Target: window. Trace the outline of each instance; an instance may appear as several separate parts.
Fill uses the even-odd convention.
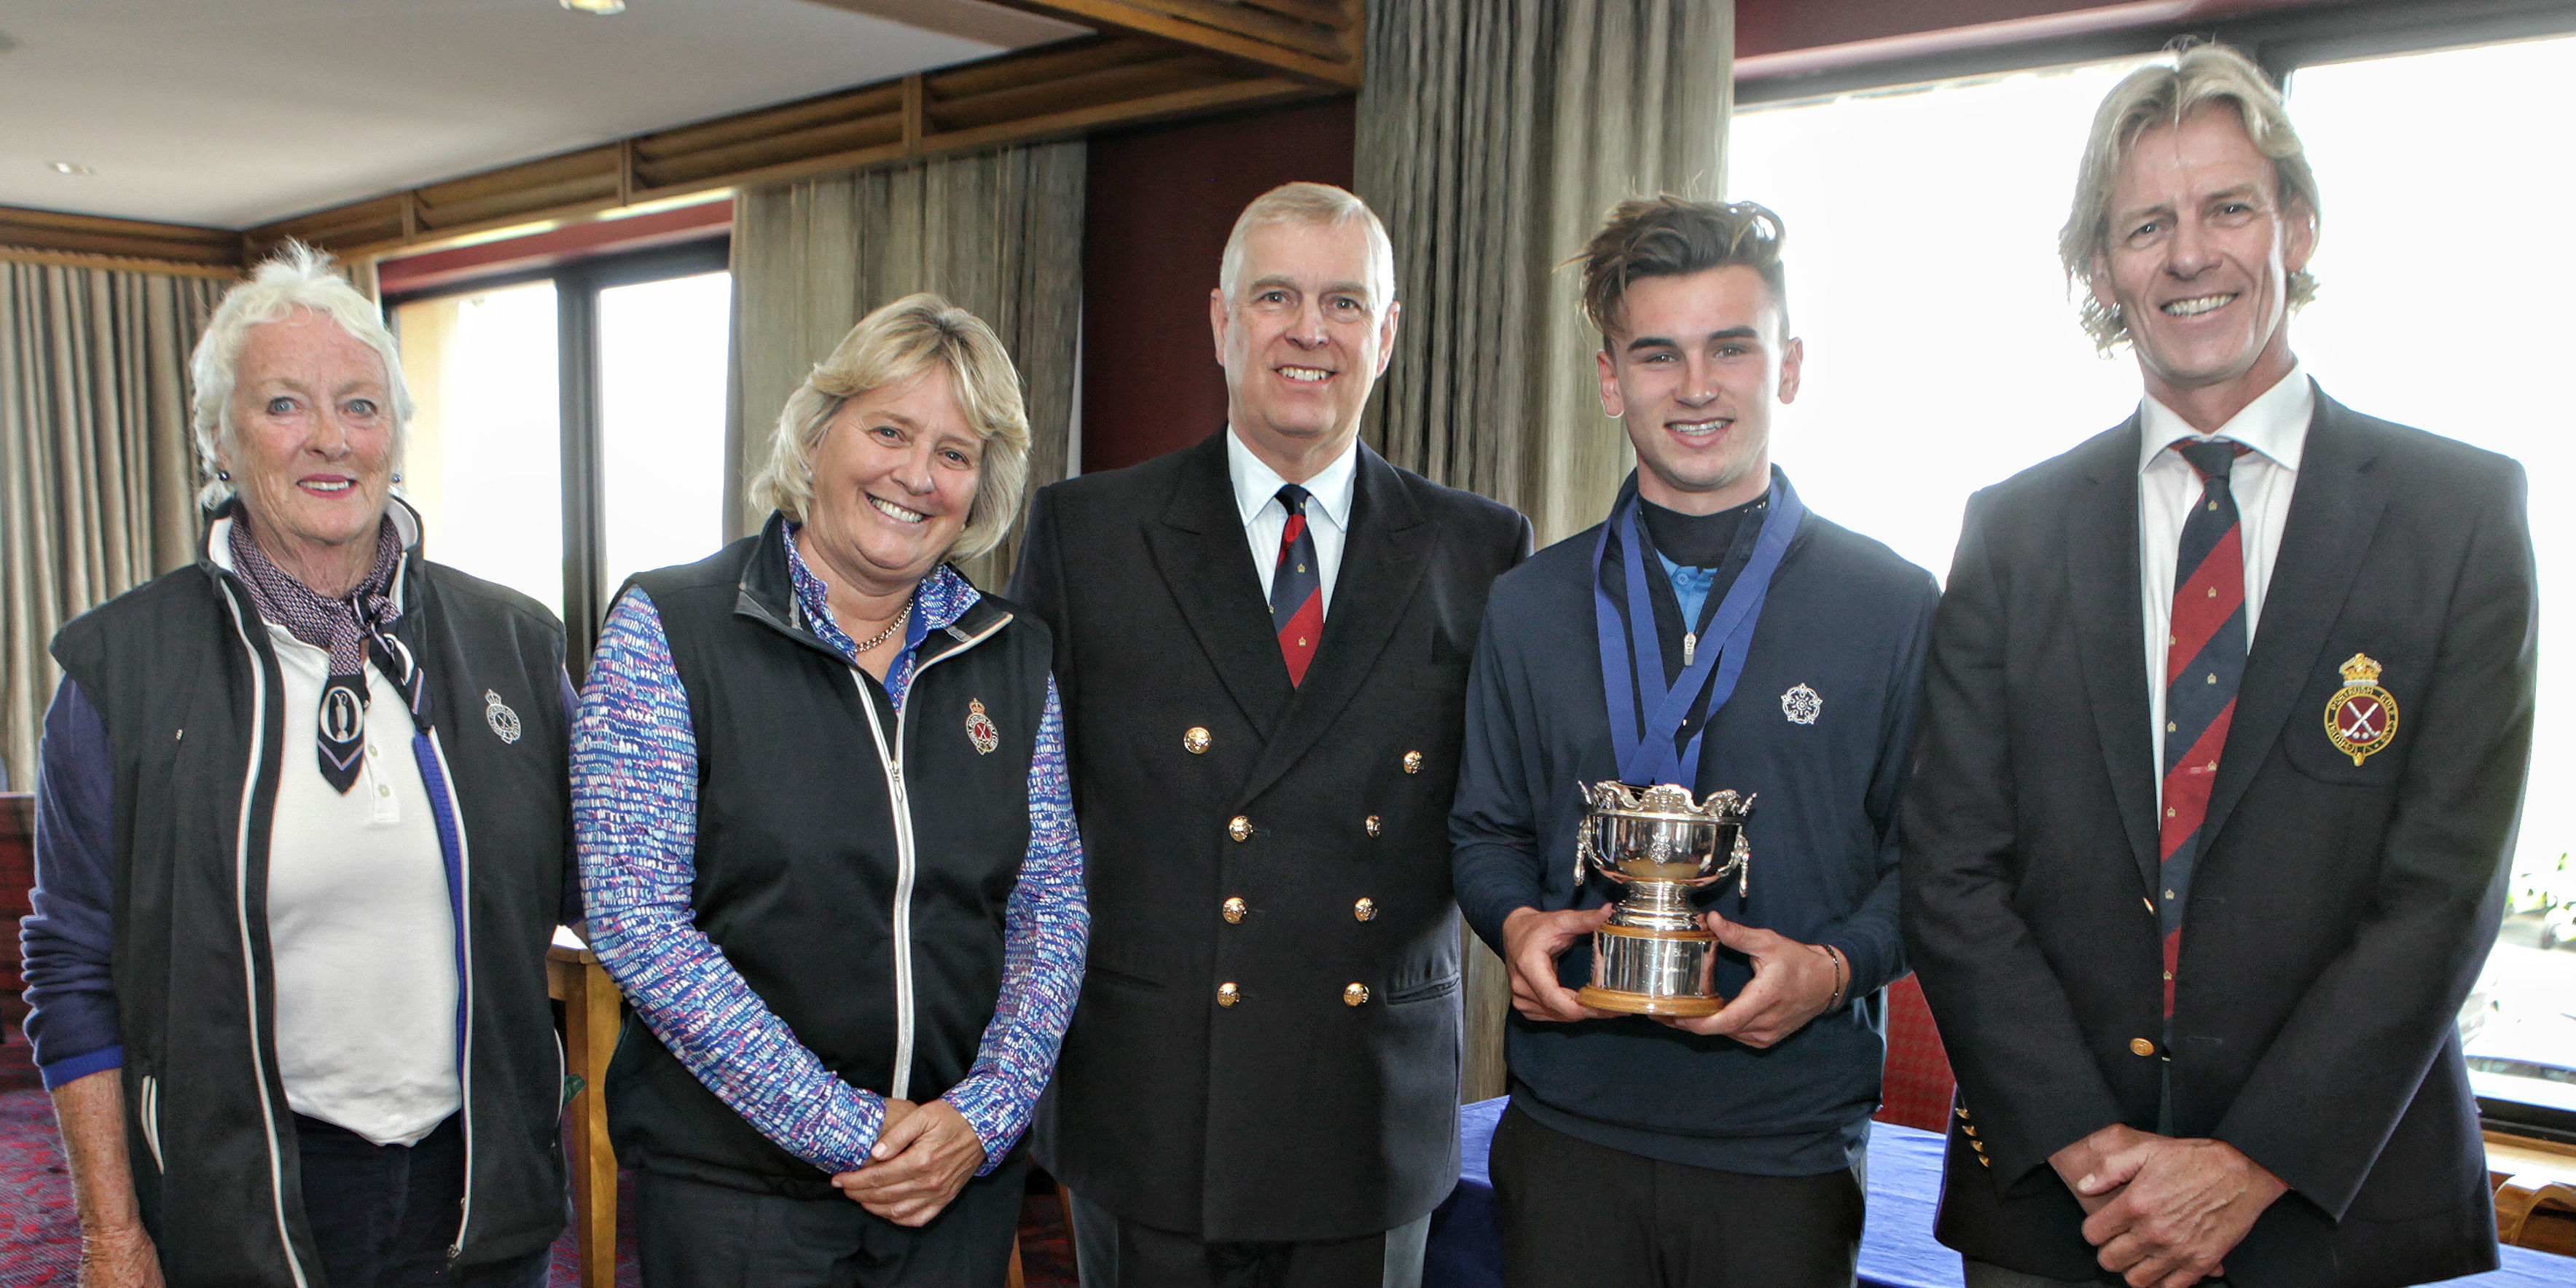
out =
[[[403,366],[416,405],[404,467],[406,499],[423,513],[426,556],[527,593],[560,615],[563,601],[563,544],[555,283],[544,280],[420,301],[396,309]]]
[[[2474,1079],[2491,1115],[2546,1130],[2576,1128],[2576,817],[2576,801],[2557,788],[2576,773],[2576,748],[2554,732],[2576,724],[2576,657],[2560,606],[2576,601],[2576,512],[2548,501],[2576,487],[2576,450],[2555,363],[2576,344],[2576,267],[2555,254],[2557,215],[2576,201],[2576,176],[2558,162],[2576,143],[2559,87],[2576,78],[2576,38],[2561,37],[2302,67],[2289,77],[2290,102],[2323,193],[2318,299],[2293,320],[2295,350],[2325,389],[2351,406],[2516,456],[2529,471],[2542,601],[2540,722],[2506,925],[2462,1020]],[[1818,512],[1877,537],[1936,573],[1946,572],[1967,495],[2125,418],[2139,397],[2133,357],[2098,358],[2080,329],[2053,251],[2093,109],[2135,58],[1751,108],[1735,116],[1728,160],[1731,195],[1771,204],[1788,224],[1791,318],[1808,345],[1802,391],[1775,433],[1775,456]]]
[[[704,557],[723,544],[731,283],[721,241],[596,260],[391,302],[390,309],[417,407],[405,469],[405,496],[423,513],[429,557],[528,594],[558,613],[567,624],[569,661],[578,676],[611,595],[634,572]]]

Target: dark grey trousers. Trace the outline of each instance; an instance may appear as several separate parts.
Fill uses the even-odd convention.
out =
[[[546,1280],[552,1249],[540,1249],[500,1264],[450,1268],[446,1253],[456,1234],[465,1177],[465,1149],[459,1121],[453,1116],[413,1146],[379,1145],[328,1122],[296,1114],[302,1191],[308,1224],[328,1283],[334,1288],[534,1288]]]
[[[1192,1235],[1162,1231],[1130,1221],[1076,1194],[1072,1201],[1075,1248],[1082,1288],[1419,1288],[1430,1216],[1379,1234],[1331,1241],[1208,1243]]]
[[[1965,1288],[2089,1288],[2120,1282],[2106,1273],[2101,1278],[2086,1280],[2063,1280],[2016,1270],[1962,1256]],[[2202,1280],[2199,1288],[2227,1288],[2229,1281],[2222,1278]]]
[[[645,1288],[877,1288],[898,1285],[1000,1286],[1005,1279],[1025,1188],[1026,1156],[1016,1154],[992,1174],[970,1180],[951,1203],[925,1227],[906,1228],[878,1218],[847,1198],[801,1199],[754,1193],[646,1172],[637,1173],[637,1234],[641,1277]]]
[[[1855,1283],[1857,1250],[1863,1226],[1864,1193],[1852,1168],[1802,1178],[1747,1175],[1645,1158],[1568,1136],[1511,1107],[1504,1112],[1493,1139],[1490,1165],[1501,1226],[1506,1288],[1848,1288]]]

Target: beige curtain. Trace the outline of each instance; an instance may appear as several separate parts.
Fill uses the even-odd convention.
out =
[[[767,458],[771,430],[788,395],[864,313],[913,291],[936,291],[993,326],[1022,376],[1032,434],[1029,489],[1065,477],[1075,391],[1086,148],[1074,141],[940,159],[749,190],[737,199],[734,230],[736,478],[729,480],[729,530],[738,535],[755,529],[767,514],[747,512],[741,489]],[[995,589],[1006,581],[1017,554],[1018,531],[999,548],[962,566],[977,585]]]
[[[1632,459],[1623,433],[1600,413],[1592,354],[1600,343],[1581,318],[1573,272],[1564,268],[1619,199],[1665,191],[1712,199],[1723,191],[1722,143],[1731,101],[1732,6],[1707,0],[1408,0],[1371,5],[1356,154],[1356,187],[1387,224],[1394,243],[1404,314],[1395,358],[1377,394],[1368,433],[1387,458],[1441,482],[1504,500],[1531,516],[1543,545],[1599,522]],[[1500,1035],[1509,993],[1499,962],[1469,934],[1466,1100],[1505,1091]]]
[[[32,790],[41,719],[59,675],[45,647],[65,620],[188,560],[194,540],[194,466],[188,428],[186,361],[227,282],[205,277],[0,261],[0,752],[13,790]]]

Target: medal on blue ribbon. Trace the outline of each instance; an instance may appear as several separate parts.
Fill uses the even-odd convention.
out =
[[[1775,468],[1754,552],[1728,590],[1693,656],[1678,678],[1668,680],[1646,580],[1636,478],[1632,473],[1602,530],[1594,559],[1596,624],[1607,705],[1620,779],[1632,785],[1676,784],[1695,792],[1701,746],[1707,727],[1730,698],[1742,673],[1768,589],[1804,516],[1803,505],[1784,474]],[[1619,534],[1627,601],[1625,617],[1601,578],[1612,532]],[[1706,719],[1677,750],[1676,736],[1713,670]],[[1648,710],[1638,711],[1641,692]]]

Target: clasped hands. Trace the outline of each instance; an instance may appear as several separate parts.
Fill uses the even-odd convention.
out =
[[[2099,1251],[2098,1262],[2136,1288],[2187,1288],[2204,1278],[2224,1274],[2223,1257],[2240,1242],[2263,1211],[2287,1190],[2281,1180],[2229,1144],[2211,1139],[2166,1137],[2114,1123],[2057,1152],[2048,1160],[2088,1213],[2081,1232]]]
[[[1702,1035],[1726,1036],[1751,1047],[1768,1047],[1795,1033],[1827,1008],[1844,971],[1830,948],[1798,942],[1769,930],[1734,923],[1709,911],[1702,922],[1723,946],[1750,957],[1755,971],[1752,980],[1717,1013],[1702,1017],[1653,1017],[1667,1026]],[[1525,907],[1511,912],[1504,923],[1505,952],[1514,1007],[1531,1020],[1566,1022],[1610,1017],[1613,1013],[1582,1005],[1576,992],[1559,983],[1555,960],[1577,940],[1592,933],[1611,915],[1611,907],[1545,912]]]
[[[900,1226],[920,1227],[936,1217],[986,1161],[985,1149],[971,1125],[944,1099],[917,1103],[889,1097],[876,1142],[865,1167],[833,1176],[832,1185],[869,1212]]]

